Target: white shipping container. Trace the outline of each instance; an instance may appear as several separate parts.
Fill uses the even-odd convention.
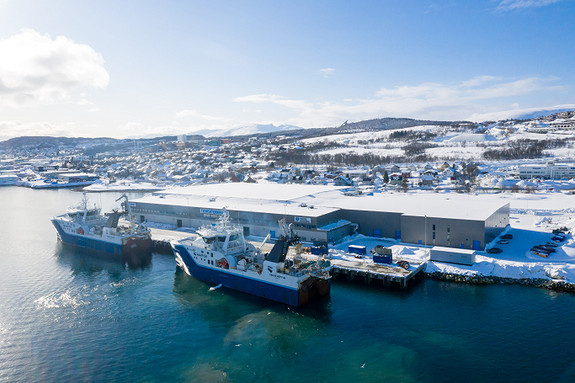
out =
[[[430,250],[430,260],[439,262],[460,264],[467,265],[473,265],[475,261],[476,251],[474,250],[452,248],[436,246]]]

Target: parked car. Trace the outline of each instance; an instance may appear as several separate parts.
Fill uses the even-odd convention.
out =
[[[513,239],[513,235],[511,234],[505,234],[501,236],[502,241],[503,240],[506,240]]]
[[[549,255],[552,253],[553,253],[557,250],[554,249],[551,249],[551,250],[545,247],[540,245],[533,246],[531,250]]]
[[[531,252],[535,255],[545,258],[548,258],[549,255],[547,253],[536,251],[538,250],[531,249]]]
[[[490,248],[486,250],[487,253],[492,254],[498,254],[502,252],[503,251],[499,248],[493,247],[494,248]]]

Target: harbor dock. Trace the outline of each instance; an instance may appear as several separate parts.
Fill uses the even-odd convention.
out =
[[[392,264],[380,264],[371,262],[351,261],[340,259],[331,259],[332,268],[331,272],[334,277],[338,277],[350,281],[360,281],[369,284],[375,281],[381,281],[383,285],[387,287],[396,286],[402,289],[407,288],[410,281],[416,277],[425,270],[426,263],[412,264],[406,269],[398,265]]]

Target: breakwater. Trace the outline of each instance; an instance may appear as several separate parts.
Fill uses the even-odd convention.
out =
[[[471,276],[448,273],[433,272],[431,273],[425,273],[425,278],[436,280],[475,285],[514,284],[544,288],[555,291],[566,292],[575,294],[575,284],[558,280],[550,280],[539,278],[519,278],[521,279],[492,276],[478,275],[471,275]]]

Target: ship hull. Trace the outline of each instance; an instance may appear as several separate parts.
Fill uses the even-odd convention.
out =
[[[218,285],[219,284],[225,287],[292,306],[297,307],[305,304],[329,294],[330,290],[330,281],[312,277],[302,283],[298,289],[279,285],[239,275],[202,266],[196,263],[186,248],[181,245],[175,245],[174,250],[178,258],[178,265],[188,274],[202,281]]]
[[[83,182],[70,182],[66,183],[62,182],[30,182],[24,185],[34,189],[52,189],[67,188],[71,188],[87,186],[94,184],[97,181],[85,181]]]
[[[138,237],[129,238],[124,244],[115,243],[97,239],[85,235],[68,233],[63,229],[58,221],[54,219],[52,222],[62,243],[71,246],[88,250],[100,254],[109,256],[117,259],[128,260],[134,260],[134,258],[142,254],[148,254],[151,252],[152,242],[150,238],[136,238]]]

